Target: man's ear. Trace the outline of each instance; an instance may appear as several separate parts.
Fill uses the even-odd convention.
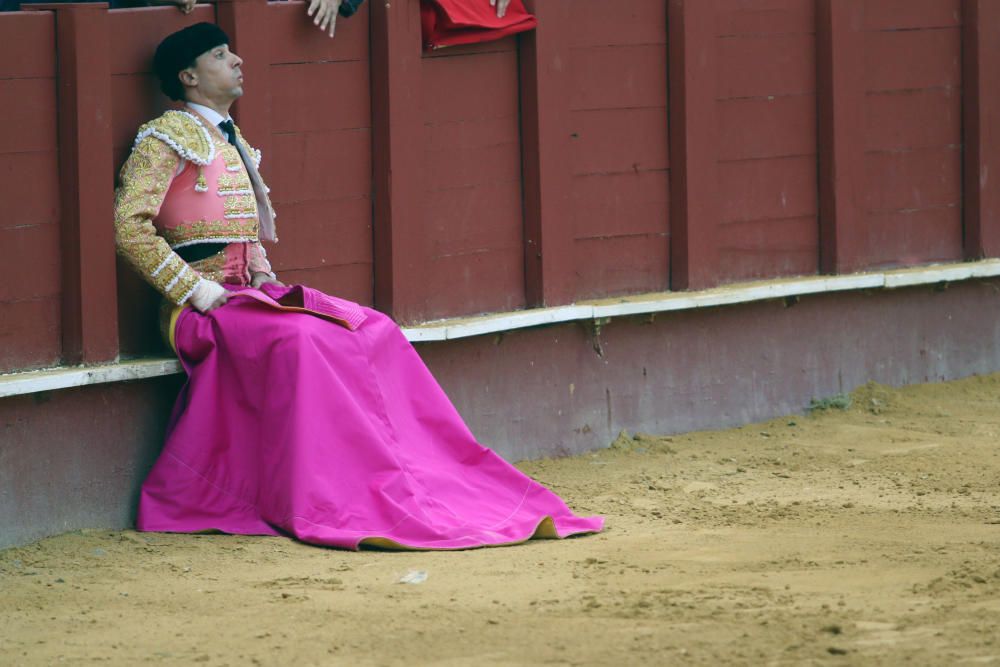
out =
[[[197,75],[190,69],[184,69],[179,72],[178,76],[183,86],[192,87],[197,86]]]

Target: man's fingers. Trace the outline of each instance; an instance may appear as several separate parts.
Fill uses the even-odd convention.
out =
[[[320,5],[321,0],[310,0],[309,6],[307,10],[307,15],[311,17],[317,10]]]
[[[500,18],[504,17],[509,4],[511,0],[497,0],[497,14]]]
[[[333,38],[335,34],[336,23],[337,13],[333,12],[330,19],[329,24],[329,37]]]

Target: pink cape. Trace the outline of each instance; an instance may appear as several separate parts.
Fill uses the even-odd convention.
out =
[[[308,543],[354,549],[363,544],[394,548],[455,549],[516,543],[535,537],[562,537],[601,530],[604,519],[576,517],[558,497],[477,442],[395,323],[376,311],[302,287],[280,289],[266,285],[267,294],[247,288],[207,316],[186,308],[177,319],[174,341],[189,378],[176,403],[163,451],[142,488],[136,527],[144,531],[187,532],[214,530],[235,534],[290,535]],[[300,312],[279,310],[270,297],[299,307]]]

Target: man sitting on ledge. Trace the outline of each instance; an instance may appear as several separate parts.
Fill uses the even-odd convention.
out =
[[[290,535],[310,543],[356,549],[363,544],[394,548],[449,549],[516,543],[535,537],[562,537],[601,530],[602,519],[576,517],[559,498],[478,443],[396,325],[381,313],[303,286],[285,287],[275,277],[260,240],[276,241],[273,211],[258,168],[262,156],[246,142],[228,114],[231,104],[243,94],[242,60],[228,48],[228,37],[215,25],[200,23],[168,36],[156,50],[155,67],[165,94],[187,104],[142,126],[122,173],[116,200],[116,237],[119,253],[166,298],[169,308],[168,337],[189,377],[174,409],[163,451],[143,486],[137,522],[139,530],[183,532],[214,530],[237,534]]]

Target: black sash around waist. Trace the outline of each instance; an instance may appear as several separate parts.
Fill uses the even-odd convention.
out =
[[[210,242],[206,243],[199,243],[181,247],[174,250],[184,261],[190,263],[202,260],[222,251],[228,244],[216,242]]]

